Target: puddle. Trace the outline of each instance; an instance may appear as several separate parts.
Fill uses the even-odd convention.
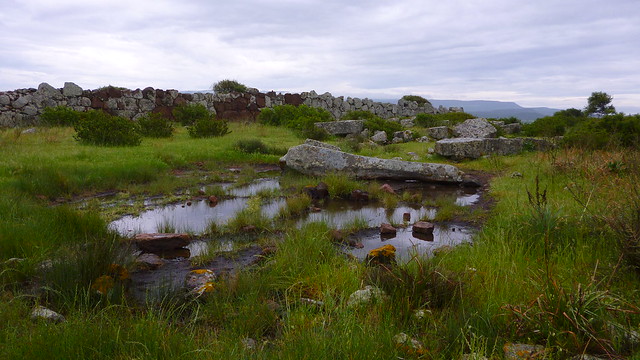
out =
[[[416,255],[432,255],[433,250],[446,245],[453,246],[470,242],[473,233],[473,229],[464,226],[454,225],[436,225],[432,236],[427,238],[423,235],[415,238],[412,233],[412,227],[402,228],[397,229],[397,233],[395,237],[391,238],[382,238],[378,229],[370,229],[361,231],[350,237],[362,243],[363,248],[357,249],[348,249],[349,253],[361,260],[365,259],[369,251],[387,244],[393,245],[396,249],[396,259],[400,262],[406,262]]]
[[[249,184],[237,187],[234,187],[234,183],[215,183],[201,187],[201,190],[207,192],[208,189],[215,187],[221,187],[228,195],[236,197],[251,197],[265,191],[272,191],[280,189],[279,180],[274,178],[261,178],[263,179],[258,179]]]

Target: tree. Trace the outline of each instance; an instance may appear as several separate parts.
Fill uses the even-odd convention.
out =
[[[613,97],[604,92],[593,92],[588,99],[588,103],[585,109],[586,116],[590,116],[601,117],[605,115],[612,114],[616,113],[615,107],[611,104]]]

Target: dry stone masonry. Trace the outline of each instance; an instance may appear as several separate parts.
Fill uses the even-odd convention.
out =
[[[461,111],[461,109],[440,107],[436,109],[429,104],[420,107],[416,102],[399,100],[397,104],[375,102],[369,99],[334,97],[329,92],[319,95],[314,91],[297,94],[269,92],[263,93],[253,88],[244,93],[221,94],[205,93],[181,93],[176,90],[165,90],[150,88],[132,90],[110,86],[94,90],[84,90],[74,83],[66,82],[61,90],[46,83],[40,84],[37,89],[33,88],[0,92],[0,127],[25,127],[39,124],[39,116],[46,107],[66,106],[78,111],[86,111],[90,109],[101,109],[111,114],[128,118],[134,120],[150,112],[159,112],[171,118],[173,107],[184,104],[200,103],[220,118],[231,120],[255,120],[261,109],[285,104],[296,105],[303,104],[328,110],[338,120],[350,110],[363,110],[370,111],[383,118],[395,118],[413,116],[419,113],[443,113],[451,111]]]

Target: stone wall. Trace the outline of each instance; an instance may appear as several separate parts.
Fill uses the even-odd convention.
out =
[[[150,88],[132,90],[113,87],[109,87],[93,90],[84,90],[74,83],[66,82],[63,88],[57,89],[46,83],[40,84],[37,89],[19,89],[14,91],[0,92],[0,127],[19,127],[37,125],[39,121],[39,116],[46,107],[66,106],[78,111],[86,111],[90,109],[101,109],[113,115],[136,119],[149,112],[159,112],[172,118],[172,110],[175,106],[192,103],[201,103],[220,118],[231,120],[255,120],[261,109],[285,104],[298,105],[303,104],[328,110],[336,119],[340,119],[349,110],[367,110],[383,118],[413,116],[419,113],[443,113],[451,111],[459,111],[463,109],[441,107],[435,110],[429,103],[421,107],[415,102],[399,100],[397,104],[375,102],[369,99],[335,97],[328,93],[319,95],[314,91],[297,94],[284,94],[272,92],[262,93],[255,89],[250,89],[244,93],[224,94],[202,93],[181,93],[176,90],[165,90]]]

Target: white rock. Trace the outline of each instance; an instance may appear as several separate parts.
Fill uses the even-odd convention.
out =
[[[30,316],[32,320],[45,320],[51,322],[64,322],[65,320],[64,316],[52,310],[46,308],[42,306],[36,306],[32,311]]]
[[[356,307],[361,305],[365,305],[371,303],[375,301],[382,301],[388,296],[382,290],[376,287],[370,286],[366,286],[364,289],[358,290],[351,294],[347,302],[347,306],[352,307]]]

